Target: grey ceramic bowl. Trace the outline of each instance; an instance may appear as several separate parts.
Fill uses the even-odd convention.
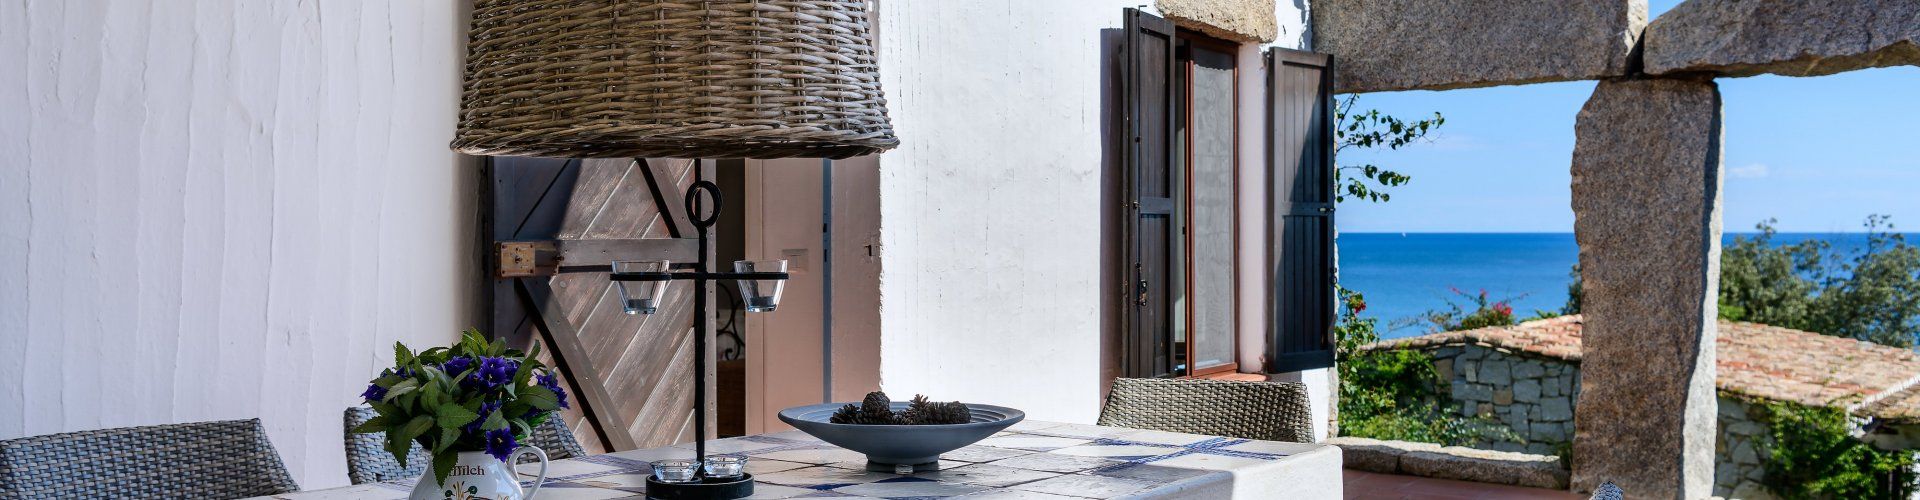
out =
[[[969,403],[972,422],[963,424],[923,425],[862,425],[829,423],[830,415],[847,403],[830,403],[789,408],[779,412],[779,418],[790,425],[825,442],[867,455],[871,466],[921,465],[936,463],[940,454],[975,443],[1024,419],[1024,411],[1004,407]],[[891,405],[895,411],[904,410],[908,403],[898,402]]]

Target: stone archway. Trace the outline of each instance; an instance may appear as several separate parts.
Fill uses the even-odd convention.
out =
[[[1434,90],[1576,80],[1601,80],[1577,118],[1572,187],[1576,234],[1584,277],[1586,318],[1583,394],[1577,405],[1572,479],[1575,491],[1586,491],[1613,480],[1636,497],[1705,498],[1713,494],[1715,422],[1715,335],[1722,167],[1722,104],[1715,78],[1760,75],[1814,76],[1875,67],[1920,64],[1920,3],[1909,0],[1688,0],[1648,24],[1646,0],[1574,0],[1547,2],[1484,0],[1319,0],[1312,11],[1315,49],[1334,55],[1341,69],[1335,91],[1345,93],[1419,89]]]

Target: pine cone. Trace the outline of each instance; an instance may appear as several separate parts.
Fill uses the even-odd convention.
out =
[[[829,419],[830,423],[841,424],[852,424],[859,423],[860,415],[860,408],[853,404],[849,403],[838,409]]]
[[[930,413],[923,423],[938,424],[962,424],[971,422],[971,412],[967,406],[959,402],[932,403]]]
[[[861,423],[872,425],[887,425],[896,423],[896,419],[891,409],[890,401],[884,392],[877,391],[866,394],[860,407]]]
[[[917,395],[911,401],[907,409],[900,414],[900,419],[904,424],[917,425],[931,423],[927,420],[932,414],[932,403],[923,395]]]

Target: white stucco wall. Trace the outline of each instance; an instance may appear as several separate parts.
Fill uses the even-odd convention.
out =
[[[299,482],[307,488],[345,484],[341,416],[400,340],[418,346],[452,341],[474,316],[474,164],[447,150],[457,109],[466,15],[462,1],[172,1],[43,0],[0,2],[0,276],[0,414],[0,438],[107,427],[259,417]]]
[[[1021,408],[1037,419],[1092,422],[1100,407],[1103,332],[1114,327],[1102,299],[1113,292],[1101,259],[1111,244],[1101,218],[1116,200],[1102,198],[1110,177],[1106,132],[1114,115],[1106,100],[1118,82],[1110,53],[1123,25],[1122,9],[1152,2],[1101,0],[1049,1],[1007,0],[877,1],[877,31],[883,84],[902,147],[881,156],[881,384],[889,392],[1001,404]],[[1258,47],[1246,46],[1241,51],[1242,268],[1258,276],[1264,217],[1264,85]],[[1243,278],[1241,318],[1243,370],[1257,370],[1259,338],[1265,322],[1258,312],[1264,283]],[[1281,46],[1301,47],[1303,5],[1280,1]],[[1324,373],[1306,376],[1324,421],[1326,387]]]

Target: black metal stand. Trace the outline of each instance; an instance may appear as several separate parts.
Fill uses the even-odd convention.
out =
[[[707,457],[705,443],[707,434],[706,413],[706,370],[708,295],[714,280],[735,280],[788,279],[788,272],[712,272],[708,257],[710,246],[708,231],[717,221],[723,202],[718,185],[697,177],[696,181],[689,189],[685,200],[689,221],[696,228],[699,252],[694,268],[689,271],[614,273],[609,278],[614,281],[662,281],[690,279],[695,283],[694,315],[694,349],[696,356],[694,367],[694,417],[696,421],[695,447],[697,463],[704,464]],[[754,482],[750,473],[734,478],[706,478],[703,466],[696,471],[697,481],[685,483],[664,483],[648,477],[646,494],[649,498],[666,499],[737,499],[752,495]],[[702,192],[712,199],[712,210],[702,218]]]
[[[754,493],[754,480],[751,474],[744,473],[738,478],[721,478],[701,477],[696,482],[680,483],[672,483],[662,482],[651,476],[646,480],[646,496],[651,499],[672,500],[740,499],[750,496]]]

